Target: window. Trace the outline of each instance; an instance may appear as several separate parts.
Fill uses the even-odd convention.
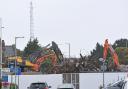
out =
[[[63,83],[72,83],[74,85],[75,89],[79,89],[79,73],[67,73],[63,74]]]

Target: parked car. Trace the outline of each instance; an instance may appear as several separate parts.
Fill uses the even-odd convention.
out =
[[[48,89],[52,87],[50,86],[48,86],[46,82],[34,82],[36,83],[31,83],[29,88],[28,86],[28,89]]]
[[[125,80],[118,81],[106,87],[105,89],[128,89],[128,79],[123,79]]]
[[[59,85],[57,89],[75,89],[73,84],[62,84],[60,85]]]

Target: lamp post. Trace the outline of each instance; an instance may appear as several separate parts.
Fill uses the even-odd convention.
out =
[[[105,85],[104,80],[104,73],[106,69],[104,68],[106,68],[105,63],[105,59],[101,58],[99,58],[99,62],[100,61],[103,63],[102,68],[103,66],[102,70],[103,76],[103,89],[104,89]]]
[[[69,55],[69,59],[70,59],[70,43],[64,43],[68,45]],[[66,72],[68,72],[68,69],[66,65]],[[68,61],[69,61],[69,60],[68,60]]]
[[[68,45],[69,55],[69,60],[70,58],[70,43],[64,43]]]
[[[70,43],[66,43],[64,44],[68,45],[69,57],[70,60]],[[66,67],[66,73],[67,71],[67,65]],[[62,44],[57,44],[60,45],[64,45]],[[63,61],[68,62],[66,60]],[[68,59],[68,61],[69,61],[69,60]]]
[[[16,64],[17,64],[17,61],[16,61],[17,60],[17,49],[16,49],[16,43],[18,43],[16,42],[18,38],[19,39],[19,38],[24,38],[24,37],[15,37],[15,84],[16,84],[16,76],[17,74],[16,74],[16,68],[17,68],[17,65]],[[15,85],[15,89],[16,89],[16,85]],[[18,84],[18,87],[19,87],[19,84]],[[18,82],[19,83],[19,82]]]
[[[103,89],[104,89],[105,86],[104,81],[104,77],[105,65],[105,61],[103,61]]]

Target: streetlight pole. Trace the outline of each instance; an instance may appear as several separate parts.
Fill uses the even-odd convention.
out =
[[[103,62],[103,89],[104,89],[105,85],[104,82],[104,78],[105,66],[105,59]]]
[[[69,48],[68,47],[69,51],[69,60],[70,58],[70,43],[64,43],[67,44]]]
[[[17,49],[16,49],[17,40],[18,38],[24,38],[24,37],[15,37],[15,84],[16,84],[16,76],[17,74],[16,74],[16,71],[17,69],[16,68],[17,68],[17,65],[16,65],[17,64],[17,61],[16,60],[17,60]],[[16,89],[16,85],[15,85],[15,89]],[[19,84],[18,84],[19,85]],[[18,86],[19,87],[19,86]]]
[[[103,89],[105,88],[104,77],[104,73],[106,69],[104,68],[106,67],[105,64],[105,59],[101,58],[99,58],[99,62],[100,60],[103,64],[102,65],[103,69],[102,67],[103,79]]]

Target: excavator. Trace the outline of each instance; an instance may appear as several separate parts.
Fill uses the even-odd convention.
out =
[[[57,62],[57,57],[55,53],[51,50],[51,53],[47,54],[43,56],[38,57],[33,61],[35,62],[31,62],[27,60],[23,60],[22,57],[17,57],[16,61],[23,66],[23,65],[29,67],[33,70],[38,72],[39,71],[40,71],[41,64],[49,59],[51,60],[52,65],[55,65]],[[48,48],[47,50],[49,50]]]
[[[104,45],[103,58],[105,62],[108,52],[108,48],[109,49],[112,56],[114,62],[117,67],[121,66],[120,65],[118,59],[118,57],[115,51],[112,47],[111,44],[108,43],[108,39],[106,39]]]
[[[29,55],[28,59],[24,59],[23,57],[10,57],[7,59],[16,59],[16,60],[18,64],[18,65],[26,67],[28,67],[33,70],[37,72],[39,72],[41,68],[41,65],[50,60],[51,64],[51,65],[55,66],[57,63],[61,63],[63,60],[63,56],[59,48],[58,49],[58,45],[54,42],[52,42],[52,46],[48,47],[50,46],[48,44],[47,46],[42,48],[41,50],[34,52],[30,55]]]
[[[115,51],[112,47],[108,42],[108,39],[106,39],[104,45],[103,58],[104,62],[105,61],[107,56],[108,50],[109,48],[110,51],[114,62],[117,67],[117,69],[124,72],[125,70],[125,72],[128,71],[128,69],[127,71],[128,67],[125,65],[120,65],[118,59],[118,57]],[[109,85],[105,88],[103,89],[127,89],[128,87],[128,80],[127,76],[124,80],[118,81],[110,85]]]
[[[118,59],[118,55],[117,54],[111,45],[111,44],[108,43],[108,39],[106,39],[104,45],[103,55],[103,59],[105,62],[108,52],[109,49],[112,56],[112,58],[116,67],[117,70],[120,71],[125,72],[123,71],[128,71],[128,66],[126,65],[120,64]]]

